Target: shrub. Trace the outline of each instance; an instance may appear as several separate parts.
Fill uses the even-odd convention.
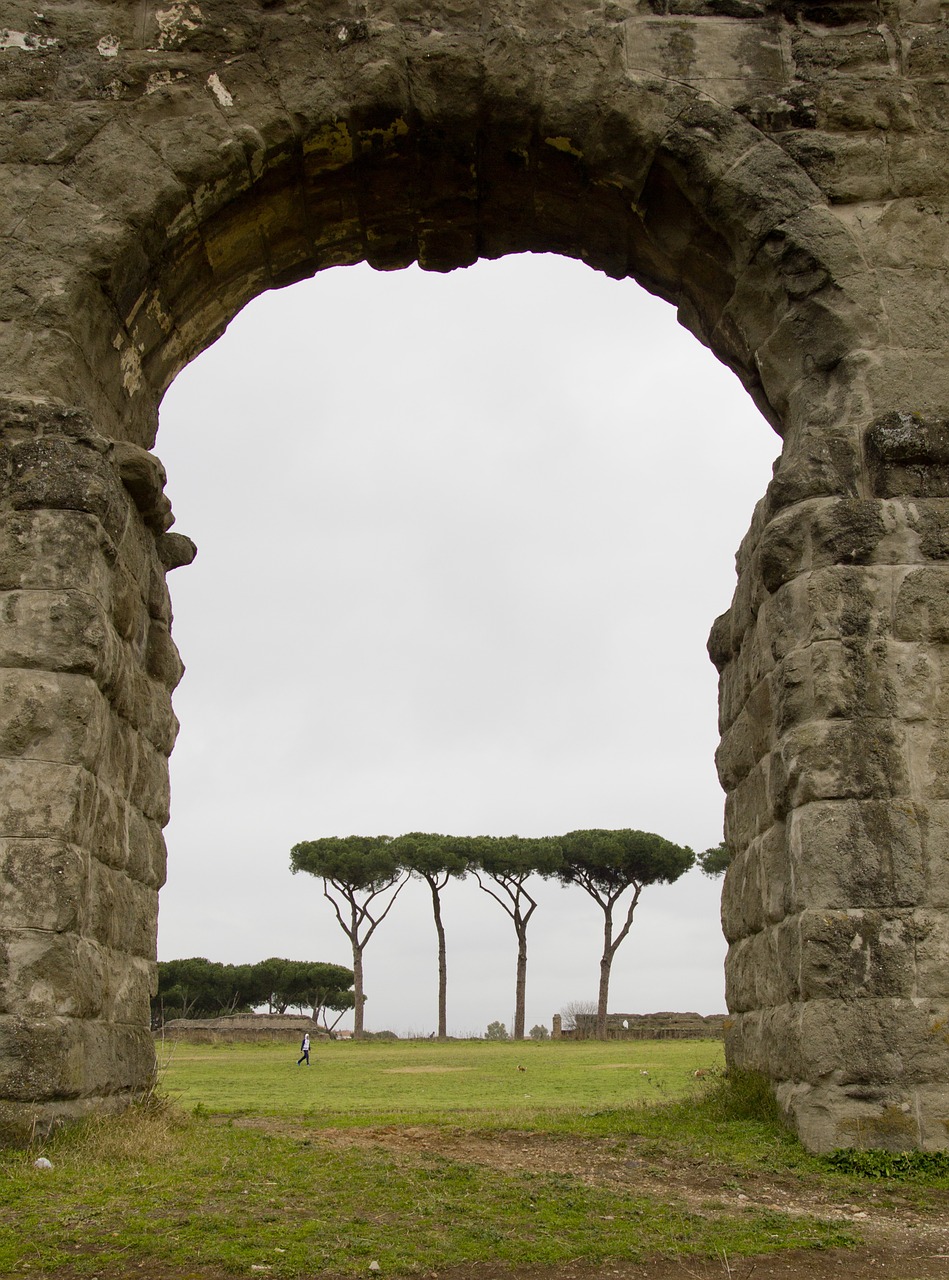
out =
[[[844,1149],[835,1151],[826,1157],[827,1164],[841,1172],[872,1179],[888,1179],[904,1181],[949,1175],[949,1152],[944,1150],[930,1151],[910,1151],[896,1152],[878,1149],[860,1150]]]
[[[530,1029],[529,1034],[530,1038],[536,1041],[542,1041],[550,1038],[550,1034],[548,1028],[542,1024],[537,1024]]]
[[[492,1041],[505,1041],[511,1039],[504,1023],[497,1021],[488,1024],[484,1039]]]
[[[730,1068],[715,1081],[703,1099],[703,1106],[712,1118],[723,1121],[758,1121],[781,1127],[785,1125],[770,1082],[762,1073]]]

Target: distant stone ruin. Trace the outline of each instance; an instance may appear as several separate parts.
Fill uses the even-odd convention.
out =
[[[608,1014],[607,1019],[607,1039],[614,1040],[667,1039],[720,1039],[724,1037],[728,1014],[700,1015],[692,1012],[684,1013],[662,1012],[650,1014]],[[596,1014],[573,1014],[574,1028],[561,1031],[561,1038],[580,1040],[596,1038]]]
[[[164,1041],[180,1041],[190,1043],[258,1043],[281,1042],[297,1044],[305,1032],[309,1032],[312,1039],[330,1039],[330,1034],[305,1015],[270,1014],[248,1015],[237,1014],[205,1019],[171,1019],[155,1032],[156,1039]]]
[[[437,0],[414,6],[379,0],[215,0],[5,2],[0,37],[0,769],[0,1135],[14,1140],[92,1111],[119,1110],[150,1086],[155,1059],[148,1014],[169,805],[167,763],[177,728],[170,696],[181,674],[164,576],[195,553],[172,527],[164,470],[152,451],[163,392],[251,298],[339,263],[446,271],[514,252],[556,252],[644,286],[677,305],[680,321],[733,370],[785,444],[740,550],[734,602],[713,627],[708,649],[720,673],[719,774],[726,792],[725,840],[735,855],[724,887],[729,1063],[764,1072],[804,1142],[817,1151],[844,1145],[949,1147],[949,133],[945,123],[949,17],[935,0],[494,0]],[[673,520],[687,520],[673,474],[629,479],[664,487]],[[689,590],[690,565],[667,565],[669,593]],[[637,351],[627,355],[632,406]]]

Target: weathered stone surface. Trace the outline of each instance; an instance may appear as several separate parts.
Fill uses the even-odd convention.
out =
[[[721,676],[719,772],[726,790],[725,835],[735,855],[724,886],[733,1063],[763,1069],[808,1144],[949,1145],[949,1055],[944,1034],[949,887],[949,343],[946,28],[936,0],[882,9],[862,0],[767,5],[756,0],[536,0],[327,3],[314,6],[220,0],[139,10],[104,0],[47,7],[8,0],[0,49],[0,909],[0,1135],[124,1104],[151,1080],[146,998],[168,813],[167,760],[177,728],[169,697],[181,675],[164,575],[194,558],[194,544],[171,528],[163,467],[152,453],[159,400],[172,379],[254,295],[341,262],[451,270],[482,257],[529,250],[564,252],[616,277],[633,277],[678,307],[680,319],[736,373],[786,444],[739,554],[736,596],[708,643]]]
[[[0,842],[0,931],[17,929],[80,932],[89,892],[90,856],[79,847],[50,839],[5,839]]]
[[[818,801],[796,809],[790,817],[787,850],[792,887],[789,910],[797,912],[807,907],[836,909],[912,907],[926,901],[929,895],[923,847],[923,824],[913,803],[889,804],[875,799]]]
[[[122,1093],[128,1099],[148,1085],[154,1075],[154,1047],[148,1026],[78,1017],[16,1014],[0,1016],[0,1091],[5,1100],[33,1105],[42,1120],[47,1102],[103,1096],[101,1081],[105,1076],[110,1083],[109,1093]]]

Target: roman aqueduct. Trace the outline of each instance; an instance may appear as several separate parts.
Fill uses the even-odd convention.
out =
[[[765,1070],[807,1145],[949,1146],[949,218],[949,24],[938,0],[58,0],[6,0],[0,38],[0,324],[2,789],[0,793],[0,1129],[13,1139],[57,1119],[122,1107],[149,1083],[154,1061],[147,1019],[168,806],[167,761],[177,729],[169,698],[182,670],[170,633],[165,574],[194,554],[172,523],[154,444],[159,401],[171,381],[254,295],[344,262],[445,271],[516,251],[554,251],[639,283],[677,305],[682,322],[735,372],[785,443],[741,550],[734,604],[713,626],[709,650],[721,674],[721,771],[733,865],[725,882],[730,1062]]]

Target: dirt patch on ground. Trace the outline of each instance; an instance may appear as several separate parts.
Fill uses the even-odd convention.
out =
[[[663,1159],[654,1139],[583,1139],[522,1132],[487,1134],[424,1126],[312,1131],[278,1121],[246,1118],[238,1123],[300,1134],[337,1147],[382,1148],[407,1160],[439,1157],[501,1170],[566,1174],[588,1183],[679,1200],[695,1212],[754,1209],[847,1223],[857,1231],[864,1243],[856,1249],[792,1251],[753,1258],[701,1260],[658,1260],[645,1264],[544,1268],[480,1267],[444,1269],[428,1280],[712,1280],[830,1280],[949,1280],[949,1194],[927,1191],[923,1198],[904,1187],[887,1189],[869,1184],[858,1200],[839,1199],[824,1189],[815,1189],[791,1179],[743,1172],[699,1160]]]
[[[439,1074],[463,1071],[471,1071],[473,1068],[468,1067],[418,1066],[420,1067],[409,1067],[386,1069],[381,1074]]]
[[[590,1070],[638,1070],[642,1074],[648,1076],[649,1072],[643,1064],[627,1063],[605,1063],[601,1064],[592,1064],[587,1068]]]

